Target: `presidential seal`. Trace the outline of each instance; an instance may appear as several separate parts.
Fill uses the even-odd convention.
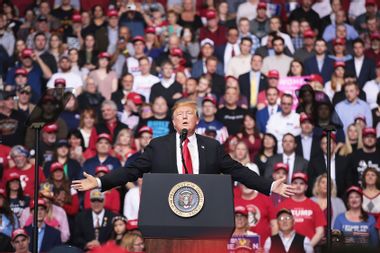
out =
[[[169,205],[172,211],[177,215],[181,217],[186,218],[192,217],[199,213],[203,207],[204,203],[204,196],[203,192],[199,186],[191,182],[182,182],[177,184],[173,187],[169,193],[168,199]]]

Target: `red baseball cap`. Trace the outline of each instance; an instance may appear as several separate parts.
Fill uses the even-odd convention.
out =
[[[332,140],[334,140],[335,143],[336,141],[336,134],[334,132],[330,132],[330,136]],[[327,137],[327,133],[328,132],[324,131],[323,130],[321,138]]]
[[[80,14],[78,13],[76,13],[72,15],[72,19],[73,23],[81,23],[82,22],[82,18]]]
[[[345,65],[345,62],[339,61],[338,61],[334,63],[334,67],[335,69],[339,67],[343,67],[344,69]]]
[[[211,102],[212,103],[216,106],[217,105],[217,101],[215,97],[210,95],[208,95],[204,97],[202,103],[203,103],[207,101]]]
[[[142,126],[138,131],[138,135],[139,137],[142,133],[147,132],[153,135],[153,129],[147,126]]]
[[[342,38],[337,38],[333,40],[333,44],[334,46],[337,45],[345,45],[346,44],[346,40]]]
[[[20,176],[17,172],[13,172],[11,173],[10,173],[7,177],[6,181],[8,182],[16,180],[20,180]]]
[[[301,113],[300,116],[300,122],[301,124],[305,122],[305,121],[309,121],[310,123],[312,122],[312,118],[307,114],[305,113]]]
[[[372,34],[371,33],[370,38],[372,40],[380,40],[380,33],[376,32]]]
[[[102,52],[98,54],[98,59],[102,59],[105,58],[110,59],[111,56],[106,52]]]
[[[55,123],[51,124],[48,124],[43,127],[42,130],[43,131],[47,133],[54,133],[58,132],[58,125]]]
[[[26,69],[22,68],[18,68],[17,70],[16,68],[15,75],[15,76],[20,75],[27,76],[28,75],[28,71]]]
[[[155,34],[156,32],[156,31],[155,27],[148,27],[145,29],[145,33],[147,34],[150,33]]]
[[[58,162],[55,162],[51,164],[50,168],[50,172],[52,173],[57,170],[59,170],[63,171],[64,169],[63,165],[62,164]]]
[[[133,36],[132,43],[134,43],[138,41],[140,41],[144,43],[145,45],[145,41],[144,37],[140,36],[135,36],[134,38]]]
[[[22,58],[26,58],[30,57],[28,58],[32,57],[33,53],[33,50],[29,48],[26,48],[22,50],[21,55]]]
[[[274,167],[274,171],[276,171],[282,169],[284,169],[287,173],[289,170],[289,166],[287,164],[280,162],[278,163],[276,163]]]
[[[136,219],[132,220],[128,220],[127,225],[127,227],[126,225],[128,231],[134,230],[138,229],[138,220]]]
[[[297,172],[293,174],[292,178],[292,182],[296,179],[301,179],[306,183],[308,182],[308,178],[307,174],[306,174],[302,172]]]
[[[316,36],[315,32],[313,30],[309,29],[308,29],[304,31],[303,36],[305,38],[315,38]]]
[[[267,78],[270,78],[279,79],[279,72],[276,70],[269,70],[267,74]]]
[[[22,236],[29,238],[29,236],[26,231],[26,230],[22,228],[18,228],[18,229],[13,230],[11,237],[11,240],[14,241],[17,237]]]
[[[366,0],[365,2],[365,6],[372,5],[376,5],[377,4],[375,0]]]
[[[314,82],[318,82],[322,84],[324,83],[323,80],[322,76],[317,74],[313,74],[309,75],[309,77],[310,81]]]
[[[143,99],[142,101],[141,95],[135,92],[130,92],[127,96],[127,100],[131,100],[134,104],[139,105],[143,104]]]
[[[235,206],[234,213],[235,211],[235,214],[239,213],[245,216],[248,216],[248,211],[246,207],[244,206],[238,205],[240,206]]]
[[[109,168],[108,167],[104,165],[99,165],[101,166],[97,166],[95,170],[95,174],[99,174],[97,173],[102,172],[106,174],[110,172]]]
[[[267,9],[267,4],[264,2],[259,2],[257,6],[257,9]]]
[[[368,128],[364,128],[362,131],[362,136],[365,137],[369,135],[374,135],[376,138],[377,132],[376,134],[376,129],[374,128],[366,127]]]
[[[363,193],[363,192],[361,188],[357,186],[350,186],[346,191],[346,192],[348,196],[350,192],[354,191],[360,194],[361,196]]]
[[[215,19],[217,16],[217,12],[214,10],[208,10],[206,13],[206,19],[208,20]]]
[[[363,115],[357,115],[354,120],[355,123],[357,119],[358,120],[361,120],[365,122],[367,122],[365,116]]]
[[[172,56],[176,56],[181,58],[182,56],[183,58],[183,53],[181,49],[179,48],[172,48],[170,51],[170,55]]]
[[[44,199],[40,198],[39,197],[37,204],[38,202],[38,206],[42,206],[46,208],[47,208],[47,205]],[[30,204],[30,208],[33,209],[35,205],[34,205],[35,203],[33,199]]]
[[[107,17],[110,17],[108,18],[113,17],[118,17],[118,13],[117,10],[113,9],[109,9],[107,12]]]
[[[96,142],[100,141],[101,139],[105,139],[109,142],[112,143],[112,139],[111,135],[110,135],[106,133],[102,133],[98,135],[97,138]]]
[[[64,88],[66,85],[66,80],[62,78],[57,78],[56,80],[55,78],[54,85],[56,88],[58,85],[62,85]]]

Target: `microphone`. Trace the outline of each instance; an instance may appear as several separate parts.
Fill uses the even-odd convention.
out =
[[[180,137],[181,143],[183,143],[185,139],[186,139],[188,134],[188,130],[185,128],[183,128],[180,133]]]

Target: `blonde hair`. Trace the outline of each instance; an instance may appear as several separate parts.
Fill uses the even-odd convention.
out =
[[[175,111],[181,107],[183,107],[187,106],[192,108],[197,116],[198,117],[197,107],[197,103],[195,101],[188,99],[182,99],[178,101],[177,101],[172,108],[172,116],[174,116]]]
[[[349,138],[347,133],[345,136],[345,142],[342,147],[339,151],[339,155],[344,156],[346,156],[352,153],[353,151]],[[363,146],[362,136],[362,132],[360,128],[355,125],[357,124],[353,123],[347,127],[347,132],[350,127],[355,127],[356,131],[358,132],[357,149],[361,149]]]
[[[132,233],[128,233],[123,236],[120,246],[125,249],[131,252],[132,252],[134,243],[135,242],[137,238],[139,238],[143,239],[141,235],[137,233],[131,232]]]
[[[122,129],[118,134],[116,138],[115,145],[121,144],[120,143],[120,139],[123,135],[127,135],[127,133],[130,137],[130,140],[128,144],[129,146],[130,147],[131,147],[133,142],[134,142],[132,130],[130,129]]]
[[[312,189],[313,196],[318,197],[320,193],[320,189],[319,185],[324,178],[327,179],[327,174],[325,173],[319,176],[318,176],[313,186],[313,191]],[[331,196],[336,198],[337,194],[336,186],[333,180],[331,178]]]
[[[247,144],[243,141],[239,140],[235,147],[234,154],[236,160],[236,155],[235,155],[237,148],[238,145],[244,145],[246,149],[247,152],[246,155],[243,160],[239,161],[241,164],[245,165],[251,162],[249,154],[249,150]]]

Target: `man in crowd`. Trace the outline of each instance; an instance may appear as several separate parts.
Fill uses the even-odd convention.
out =
[[[242,38],[240,41],[240,54],[231,58],[228,63],[227,69],[226,72],[226,76],[231,75],[237,78],[242,74],[248,72],[250,68],[251,54],[251,48],[253,43],[251,39],[249,38]]]
[[[310,115],[307,115],[306,113],[301,113],[300,115],[300,119],[301,133],[300,135],[296,137],[297,148],[296,149],[296,154],[300,156],[305,158],[309,162],[311,158],[312,157],[316,155],[320,152],[319,143],[319,138],[313,133],[314,127],[313,121]]]
[[[276,87],[268,87],[265,91],[266,96],[267,106],[257,111],[256,116],[256,120],[258,128],[261,133],[266,133],[267,129],[266,131],[267,124],[270,118],[278,112],[281,111],[281,107],[278,105],[279,91]],[[268,74],[268,78],[274,78],[269,75]]]
[[[150,73],[151,67],[151,63],[148,57],[144,56],[138,59],[141,75],[139,75],[134,78],[133,85],[133,91],[136,92],[145,97],[146,101],[150,101],[150,97],[152,86],[157,83],[161,81],[160,80],[157,76],[153,75]]]
[[[217,12],[211,9],[206,12],[207,25],[204,27],[200,28],[199,40],[201,41],[206,38],[207,38],[211,39],[214,43],[216,48],[223,45],[226,44],[226,39],[225,35],[227,31],[225,27],[218,24],[219,19],[218,16]]]
[[[314,31],[309,29],[309,30],[304,31],[303,36],[303,46],[295,51],[294,58],[303,62],[307,59],[314,55],[315,55],[315,50],[314,50],[316,35]]]
[[[12,233],[12,245],[15,251],[15,253],[30,253],[29,249],[30,239],[30,238],[27,233],[23,228],[18,228],[20,229],[15,229]]]
[[[227,35],[226,34],[227,40],[226,44],[221,46],[216,49],[216,54],[220,62],[223,63],[224,67],[224,72],[227,72],[227,68],[230,60],[234,57],[240,54],[239,39],[239,32],[237,28],[235,27],[230,27],[232,28],[228,28]],[[202,47],[202,42],[205,43],[203,42],[205,41],[201,41],[201,45]]]
[[[57,71],[57,63],[54,57],[48,50],[48,43],[46,34],[43,32],[39,32],[37,33],[36,33],[33,40],[34,44],[33,47],[35,51],[35,52],[50,69],[52,73],[56,73]]]
[[[273,46],[275,54],[274,56],[269,56],[264,58],[262,70],[265,74],[266,73],[270,70],[275,69],[279,71],[280,75],[280,77],[286,77],[290,67],[290,63],[294,59],[284,54],[285,44],[285,40],[281,37],[274,37],[272,41]]]
[[[207,38],[204,38],[200,43],[200,55],[199,59],[195,62],[193,64],[191,70],[191,76],[195,78],[198,78],[203,74],[207,72],[206,67],[206,59],[211,56],[215,54],[219,57],[219,61],[217,65],[217,73],[222,75],[225,71],[224,69],[223,71],[223,65],[221,62],[225,61],[225,59],[222,54],[225,52],[225,48],[223,51],[224,46],[217,48],[217,52],[215,52],[215,47],[214,43],[211,39]],[[227,43],[225,47],[226,49],[228,44],[229,42],[230,44],[231,39],[229,39],[229,35],[230,31],[228,31],[227,38]],[[227,64],[225,62],[224,67],[226,68]],[[234,47],[240,48],[239,47],[238,44]],[[229,61],[231,57],[227,60]],[[240,49],[239,49],[239,53],[240,53]]]
[[[127,166],[131,163],[135,161],[137,158],[141,156],[145,149],[153,138],[153,129],[147,126],[143,126],[139,129],[138,130],[137,134],[138,144],[140,149],[141,150],[131,155],[127,160],[125,166]]]

